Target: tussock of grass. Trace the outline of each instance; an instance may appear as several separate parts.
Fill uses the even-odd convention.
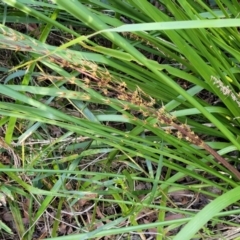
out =
[[[63,0],[47,1],[32,1],[30,5],[24,1],[3,0],[0,30],[0,43],[1,53],[8,53],[6,60],[1,56],[0,69],[2,75],[0,111],[1,138],[0,142],[1,170],[0,198],[2,203],[0,225],[2,239],[158,239],[216,239],[220,238],[235,239],[235,235],[226,230],[239,228],[239,221],[235,220],[239,213],[239,184],[240,174],[237,168],[239,157],[240,116],[239,75],[239,1],[174,1],[67,1]]]

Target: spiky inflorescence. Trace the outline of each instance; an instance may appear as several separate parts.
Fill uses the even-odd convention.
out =
[[[96,88],[106,96],[110,97],[114,96],[121,101],[124,101],[123,105],[125,110],[127,109],[131,109],[131,105],[139,106],[138,111],[145,116],[152,116],[157,117],[160,123],[171,127],[177,130],[175,136],[180,139],[184,139],[189,142],[195,145],[200,146],[203,148],[213,156],[228,169],[240,180],[240,173],[213,149],[209,146],[185,124],[178,122],[176,118],[165,111],[164,107],[163,107],[156,111],[152,106],[155,104],[155,100],[148,96],[138,87],[132,92],[127,90],[127,86],[125,82],[117,81],[111,75],[106,69],[100,68],[97,64],[86,61],[82,61],[82,66],[75,66],[72,64],[66,63],[63,61],[59,61],[60,64],[74,69],[78,71],[85,76],[83,80],[87,86],[92,88]],[[219,80],[215,80],[215,82],[226,95],[230,94],[233,100],[236,100],[239,105],[238,99],[232,96],[230,89],[224,86]],[[167,131],[168,134],[175,134],[171,131]],[[56,58],[54,61],[56,62]]]
[[[220,89],[220,91],[224,94],[222,95],[229,96],[230,96],[232,100],[238,104],[238,107],[240,107],[240,98],[239,96],[240,94],[234,94],[233,90],[229,88],[231,87],[227,86],[229,85],[225,86],[224,84],[221,80],[216,78],[217,77],[212,76],[211,79],[212,80],[214,85],[216,85],[216,87]]]

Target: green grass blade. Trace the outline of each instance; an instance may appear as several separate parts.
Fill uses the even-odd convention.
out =
[[[196,234],[198,230],[202,228],[212,217],[228,206],[240,200],[240,187],[237,187],[233,189],[215,199],[202,210],[191,220],[189,222],[174,238],[174,240],[183,240],[181,239],[189,240]]]

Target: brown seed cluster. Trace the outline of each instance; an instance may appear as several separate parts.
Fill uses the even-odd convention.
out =
[[[170,134],[174,134],[178,139],[185,139],[185,140],[198,146],[202,145],[203,143],[203,141],[192,131],[188,125],[177,122],[177,119],[173,116],[169,114],[165,111],[164,106],[157,111],[157,117],[160,123],[169,126],[174,127],[172,128],[177,130],[174,133],[171,128],[167,128],[166,131],[166,133]]]
[[[155,99],[151,98],[146,94],[138,87],[132,92],[127,89],[127,84],[124,82],[113,77],[109,71],[105,68],[100,67],[95,63],[89,61],[83,60],[81,61],[81,65],[75,66],[68,62],[55,58],[51,58],[51,61],[58,64],[62,67],[66,67],[77,70],[83,77],[82,80],[87,87],[95,89],[99,91],[104,95],[108,97],[114,97],[122,101],[125,101],[132,104],[137,106],[142,107],[142,113],[146,116],[147,111],[144,107],[152,107],[155,103]],[[74,84],[74,80],[70,82]]]
[[[157,117],[160,123],[168,126],[171,128],[167,128],[166,133],[174,135],[179,139],[183,139],[195,145],[203,147],[207,151],[213,156],[228,169],[240,180],[240,173],[223,158],[213,149],[206,144],[185,124],[178,122],[176,118],[167,113],[163,107],[156,111],[153,107],[155,100],[148,96],[138,87],[132,92],[127,89],[127,85],[125,82],[117,81],[106,69],[100,68],[97,64],[86,61],[82,61],[82,66],[74,66],[73,64],[67,63],[58,60],[58,63],[66,67],[66,66],[76,70],[85,77],[82,78],[87,87],[94,88],[102,92],[105,96],[109,97],[106,102],[111,102],[111,97],[117,98],[125,103],[120,102],[124,107],[124,109],[131,109],[132,105],[138,106],[138,112],[143,114],[145,117],[152,116]],[[175,128],[174,132],[171,131]],[[56,62],[56,59],[53,60]],[[71,81],[74,83],[74,80]]]
[[[138,106],[139,112],[140,113],[147,117],[150,116],[156,116],[160,123],[171,127],[173,128],[167,128],[166,133],[175,135],[178,139],[184,139],[189,142],[199,146],[203,144],[203,142],[186,124],[178,123],[175,117],[171,115],[166,112],[164,106],[156,111],[152,108],[155,103],[155,99],[150,97],[146,94],[138,87],[132,92],[127,88],[127,84],[124,82],[118,82],[111,74],[107,69],[99,67],[96,63],[84,60],[81,62],[81,66],[74,66],[73,64],[57,59],[53,59],[51,60],[59,64],[63,67],[69,67],[78,71],[84,76],[82,79],[86,86],[90,88],[96,89],[104,95],[108,97],[114,97],[124,102],[124,110],[131,109],[128,103],[132,105]],[[69,79],[70,83],[74,83],[74,79]],[[173,132],[172,129],[177,130]]]

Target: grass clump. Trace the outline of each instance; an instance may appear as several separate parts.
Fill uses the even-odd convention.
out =
[[[3,11],[0,29],[1,65],[2,83],[0,87],[1,97],[0,107],[1,141],[1,212],[2,218],[0,224],[2,239],[175,239],[236,239],[239,225],[236,218],[239,213],[239,184],[240,175],[238,168],[240,143],[239,86],[239,6],[238,1],[131,1],[62,1],[32,1],[28,4],[24,1],[3,0],[0,6]]]

